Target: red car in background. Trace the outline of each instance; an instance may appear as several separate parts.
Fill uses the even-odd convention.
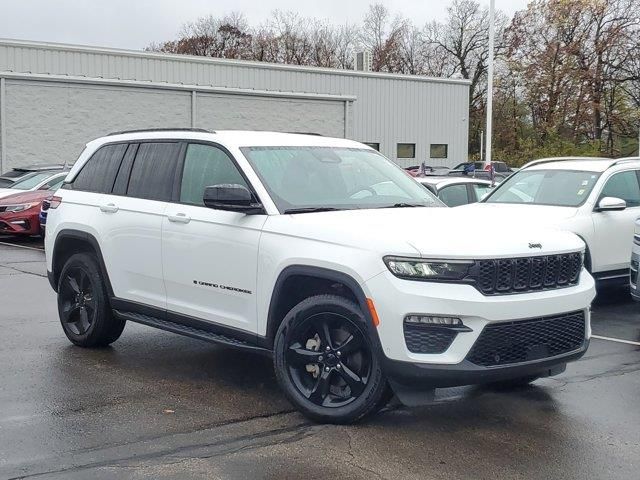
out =
[[[41,235],[39,217],[42,201],[53,196],[54,192],[51,190],[37,190],[18,193],[0,199],[0,234],[33,235]]]

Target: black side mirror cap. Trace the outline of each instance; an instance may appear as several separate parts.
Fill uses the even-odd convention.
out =
[[[256,214],[265,213],[262,204],[256,201],[253,194],[247,188],[242,185],[236,184],[220,184],[206,187],[203,196],[203,202],[206,207],[219,210],[232,211],[248,214]]]

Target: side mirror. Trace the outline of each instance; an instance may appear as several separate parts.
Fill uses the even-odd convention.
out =
[[[622,199],[614,197],[603,197],[598,203],[596,210],[600,212],[607,211],[621,211],[626,209],[627,207],[626,201]]]
[[[214,209],[238,212],[248,214],[255,214],[264,213],[263,206],[258,202],[256,202],[252,194],[246,187],[236,184],[220,184],[206,187],[203,196],[203,202],[206,207]]]

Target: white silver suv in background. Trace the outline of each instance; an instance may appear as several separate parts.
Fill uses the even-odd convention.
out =
[[[213,342],[273,354],[276,377],[289,400],[309,418],[327,422],[352,422],[382,407],[393,391],[408,404],[424,402],[435,387],[492,382],[520,384],[563,371],[567,363],[583,355],[590,339],[590,304],[594,296],[594,280],[582,268],[584,243],[572,233],[503,227],[460,209],[450,209],[375,150],[350,140],[266,132],[215,132],[171,130],[131,132],[104,137],[89,143],[50,205],[45,244],[49,279],[58,296],[59,315],[65,334],[76,345],[91,347],[113,343],[121,334],[127,320]]]
[[[496,187],[494,191],[479,203],[461,208],[472,209],[475,215],[482,215],[486,218],[498,217],[515,227],[535,225],[571,231],[581,237],[587,245],[585,262],[588,269],[597,281],[601,282],[626,284],[629,277],[629,263],[631,248],[629,240],[632,236],[635,221],[640,215],[640,158],[609,159],[569,157],[534,161],[527,165]]]

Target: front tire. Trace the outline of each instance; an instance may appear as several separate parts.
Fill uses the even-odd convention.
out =
[[[367,333],[366,319],[356,304],[342,297],[331,295],[319,295],[303,300],[286,315],[277,332],[274,343],[274,366],[278,382],[291,403],[307,417],[317,422],[343,424],[355,422],[383,407],[389,397],[389,388],[383,375],[379,361]]]
[[[76,345],[83,347],[102,347],[110,344],[119,338],[127,321],[115,317],[110,306],[105,284],[95,256],[87,253],[78,253],[70,257],[65,264],[60,275],[58,285],[58,305],[59,317],[65,334],[70,341]]]

